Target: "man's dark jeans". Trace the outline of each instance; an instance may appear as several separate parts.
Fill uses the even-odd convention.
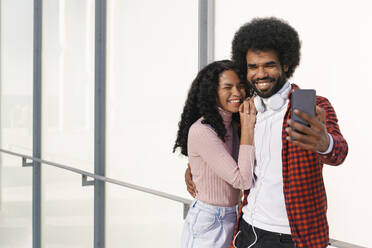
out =
[[[251,248],[293,248],[295,247],[290,235],[271,232],[260,229],[255,227],[254,228],[258,238],[256,244]],[[246,248],[250,245],[255,241],[255,236],[252,229],[252,226],[246,222],[241,217],[239,225],[239,233],[235,240],[235,246],[238,248]]]

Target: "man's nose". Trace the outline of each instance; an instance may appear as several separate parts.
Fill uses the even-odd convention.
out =
[[[267,74],[266,70],[262,67],[258,67],[257,71],[256,78],[263,78],[267,76]]]

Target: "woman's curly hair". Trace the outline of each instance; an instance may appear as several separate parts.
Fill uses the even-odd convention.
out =
[[[300,59],[300,48],[301,46],[297,31],[284,21],[274,17],[270,17],[268,18],[256,18],[245,24],[236,32],[232,44],[232,59],[237,65],[243,74],[247,74],[246,54],[249,49],[266,51],[273,50],[277,52],[278,58],[282,66],[287,64],[288,70],[285,74],[287,78],[291,77],[299,63]]]
[[[217,97],[218,99],[217,90],[218,88],[220,75],[225,71],[230,70],[236,72],[242,82],[246,82],[246,81],[236,66],[229,60],[223,60],[214,62],[204,67],[197,75],[193,81],[187,97],[180,121],[178,125],[179,127],[175,144],[173,148],[173,153],[179,146],[182,154],[186,156],[188,155],[187,147],[188,135],[191,125],[201,117],[203,116],[202,124],[208,124],[216,131],[219,138],[223,141],[225,141],[226,130],[222,118],[218,112],[217,103]],[[247,83],[244,83],[247,97],[251,91]],[[239,114],[233,114],[233,121],[239,121]]]

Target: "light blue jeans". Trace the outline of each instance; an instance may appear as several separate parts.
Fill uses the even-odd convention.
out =
[[[229,207],[219,207],[204,203],[198,200],[194,200],[190,208],[186,218],[182,235],[182,248],[227,248],[232,240],[232,236],[237,216],[237,206]]]

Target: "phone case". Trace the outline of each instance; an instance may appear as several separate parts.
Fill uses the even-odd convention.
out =
[[[296,109],[300,110],[310,115],[311,116],[315,116],[315,105],[316,91],[312,89],[297,89],[292,92],[291,101],[291,119],[295,121],[304,125],[309,126],[309,124],[304,120],[296,115],[293,111]]]

